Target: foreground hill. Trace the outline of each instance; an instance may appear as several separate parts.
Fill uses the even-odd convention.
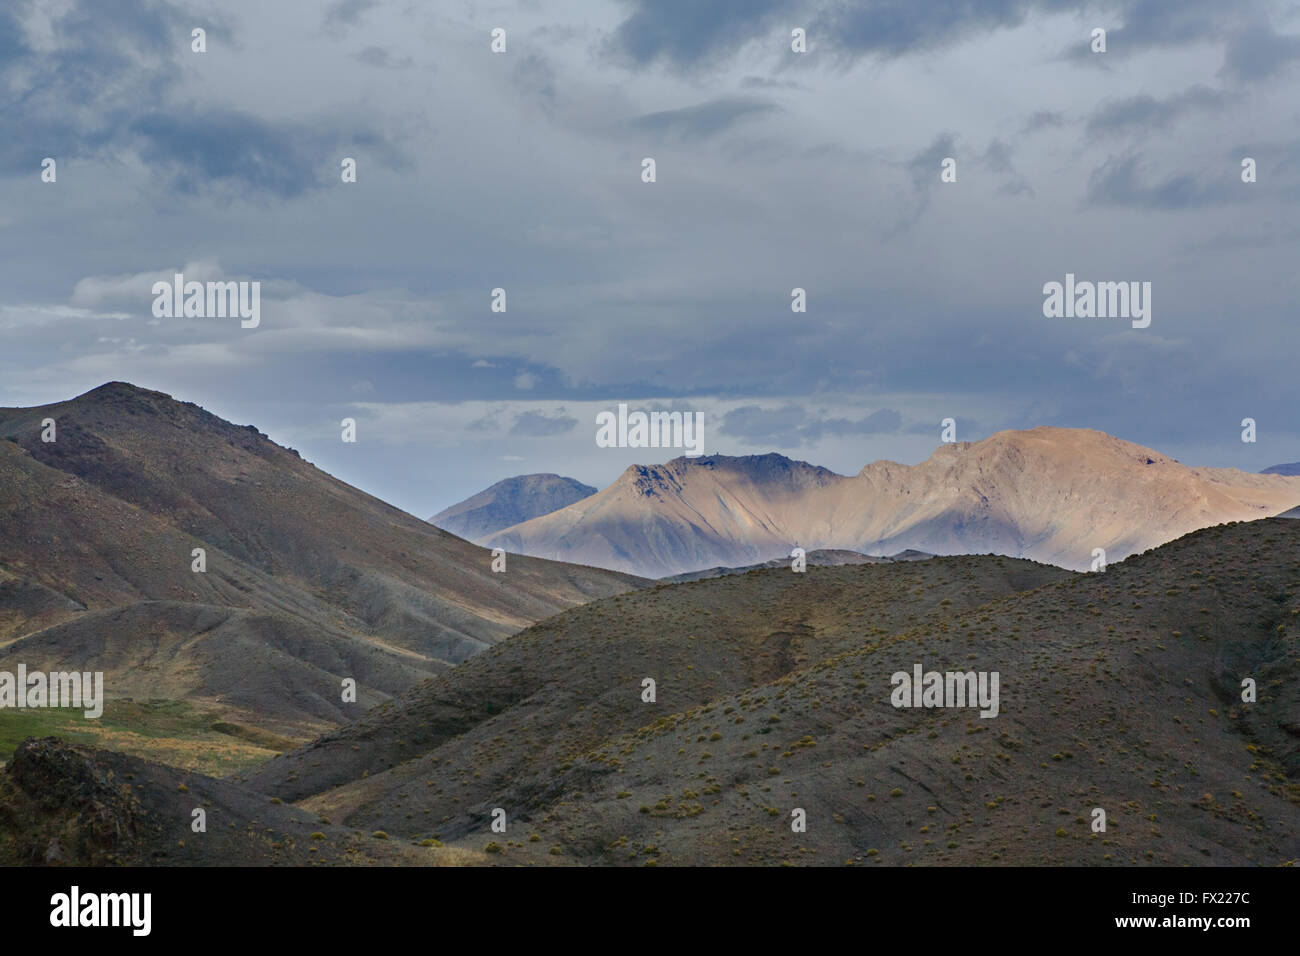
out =
[[[0,777],[0,862],[38,862],[55,849],[68,862],[247,863],[303,862],[303,832],[316,827],[320,861],[539,864],[1064,865],[1278,865],[1300,859],[1300,521],[1267,519],[1199,531],[1091,575],[998,556],[937,557],[927,561],[763,571],[637,591],[584,605],[541,623],[251,773],[220,781],[117,755],[45,741],[28,742]],[[999,673],[997,716],[968,707],[895,708],[893,675],[924,670]],[[171,846],[192,804],[191,795],[219,813],[224,837],[211,845]],[[506,833],[493,833],[489,824],[498,808],[506,814]],[[1255,682],[1256,699],[1242,699],[1245,679]],[[656,679],[654,702],[646,700],[646,677]],[[1098,808],[1105,812],[1105,831],[1092,829]],[[800,810],[807,829],[791,829]]]
[[[981,442],[943,445],[918,466],[876,461],[851,478],[779,456],[677,458],[663,465],[631,467],[608,488],[569,507],[498,532],[483,543],[541,557],[575,561],[658,578],[711,567],[752,565],[788,555],[791,548],[842,549],[880,555],[911,549],[937,554],[998,552],[1081,570],[1091,567],[1094,549],[1102,548],[1113,562],[1202,527],[1275,515],[1300,504],[1300,478],[1250,474],[1234,469],[1189,468],[1150,449],[1089,429],[1040,428],[999,432]]]
[[[239,719],[288,734],[340,721],[562,609],[636,586],[636,579],[594,569],[512,556],[506,574],[492,574],[489,553],[334,479],[250,427],[234,426],[190,403],[121,383],[111,383],[68,402],[28,409],[0,409],[0,463],[0,668],[103,670],[110,696],[188,698]],[[357,680],[358,703],[342,703],[341,679]],[[42,442],[43,419],[56,420],[56,441]],[[206,573],[192,570],[194,548],[206,550]]]
[[[46,739],[25,741],[0,779],[0,865],[140,865],[163,866],[220,865],[459,865],[475,862],[472,854],[389,841],[384,834],[369,834],[341,827],[298,809],[273,803],[266,797],[230,783],[132,757]],[[206,831],[198,834],[191,829],[196,808],[204,811]]]
[[[776,570],[655,588],[597,602],[545,621],[466,663],[301,750],[271,762],[250,778],[252,785],[295,801],[347,784],[349,789],[322,798],[329,807],[372,802],[385,821],[404,814],[394,790],[425,788],[427,778],[447,776],[445,800],[482,800],[522,772],[560,765],[611,733],[630,731],[662,715],[781,678],[796,668],[860,645],[868,635],[896,632],[912,623],[1065,578],[1067,571],[1028,562],[994,558],[963,558],[894,564],[813,568],[802,574]],[[656,679],[660,703],[653,707],[640,703],[641,680]],[[473,764],[476,777],[462,780],[460,770]]]
[[[477,542],[507,527],[553,512],[590,496],[598,490],[573,479],[553,474],[535,474],[509,478],[496,483],[483,491],[434,515],[428,521],[438,527],[471,541]]]
[[[1265,520],[1200,531],[1095,574],[1080,575],[1003,557],[943,557],[921,562],[765,571],[643,591],[584,606],[545,622],[251,775],[247,784],[344,823],[479,850],[497,842],[504,862],[666,863],[1273,864],[1300,857],[1300,523]],[[919,663],[928,669],[999,672],[1000,712],[987,720],[970,708],[898,709],[891,705],[891,676]],[[500,806],[511,821],[506,838],[488,832],[490,813]],[[1089,825],[1098,806],[1107,812],[1107,831],[1094,835]],[[790,831],[793,809],[807,811],[807,833]],[[657,679],[657,702],[642,702],[644,677]],[[1259,687],[1255,704],[1241,701],[1243,678]]]

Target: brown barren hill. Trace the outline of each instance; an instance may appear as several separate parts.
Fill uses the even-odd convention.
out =
[[[914,622],[945,619],[959,610],[1070,577],[1063,569],[1020,560],[984,556],[814,568],[798,575],[787,570],[765,570],[678,585],[664,585],[592,603],[551,618],[295,752],[273,760],[249,778],[252,785],[292,801],[301,801],[364,827],[372,824],[400,831],[431,826],[445,835],[476,828],[475,806],[527,779],[544,792],[549,778],[605,740],[655,723],[666,715],[784,679],[798,669],[901,630]],[[641,701],[645,678],[656,680],[656,704]],[[435,816],[404,818],[411,808],[439,808]]]
[[[1300,521],[1266,519],[1204,529],[1090,575],[992,554],[787,571],[766,569],[682,585],[663,585],[595,601],[542,622],[251,773],[221,781],[122,755],[44,740],[26,742],[0,776],[0,862],[243,863],[488,863],[496,865],[978,865],[1286,865],[1300,856]],[[900,707],[897,679],[919,668],[997,686],[997,697]],[[195,799],[217,815],[220,839],[176,841]],[[505,813],[505,833],[490,827],[498,810]]]
[[[1268,519],[1201,530],[1096,573],[1080,574],[999,556],[939,557],[926,561],[751,573],[647,590],[586,605],[535,626],[479,657],[261,769],[247,784],[361,830],[373,827],[471,850],[504,841],[499,863],[774,865],[1277,865],[1300,857],[1300,522]],[[1000,677],[995,713],[959,699],[928,707],[895,707],[895,676],[922,670]],[[509,819],[504,840],[488,827],[496,807]],[[656,679],[655,700],[646,700],[644,679]],[[798,810],[807,829],[791,828]]]
[[[231,424],[192,404],[123,383],[110,383],[68,402],[34,408],[0,409],[0,668],[22,662],[32,669],[55,669],[55,665],[105,671],[110,695],[193,697],[279,723],[337,721],[481,651],[528,624],[591,599],[618,593],[638,584],[637,579],[601,570],[511,555],[506,574],[492,574],[490,553],[333,478],[254,429]],[[355,678],[361,691],[357,704],[343,705],[339,688],[344,677]],[[41,441],[43,419],[55,419],[56,441]],[[206,551],[206,572],[191,570],[195,548]]]

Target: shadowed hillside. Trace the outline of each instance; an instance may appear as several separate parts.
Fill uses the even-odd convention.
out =
[[[1300,524],[1266,520],[1201,531],[1098,573],[1081,575],[998,557],[950,557],[915,563],[766,571],[644,591],[578,608],[548,621],[252,775],[248,783],[348,823],[481,848],[496,838],[486,826],[492,808],[503,807],[513,822],[504,861],[717,863],[1277,863],[1300,855],[1300,655]],[[890,704],[891,676],[918,663],[927,669],[997,671],[1001,676],[1000,714],[987,720],[965,709],[897,709]],[[1096,806],[1107,811],[1108,830],[1094,836],[1089,827]],[[658,680],[657,703],[641,701],[641,679]],[[808,833],[790,832],[794,808],[808,812]],[[1258,682],[1258,702],[1240,700],[1245,676]]]
[[[1079,865],[1277,865],[1300,857],[1300,523],[1270,519],[1202,530],[1097,573],[1083,574],[996,556],[939,557],[926,561],[754,572],[633,592],[581,606],[543,622],[254,772],[218,782],[133,758],[41,741],[27,744],[0,778],[0,847],[9,862],[41,857],[55,837],[70,860],[284,862],[301,861],[303,830],[318,825],[323,862],[389,861],[526,864]],[[892,676],[920,664],[925,670],[999,673],[998,714],[985,718],[976,707],[895,707]],[[220,810],[223,840],[160,854],[190,804],[175,796],[182,784]],[[105,846],[104,818],[131,821],[127,828]],[[504,835],[488,828],[496,807],[508,817]],[[1256,685],[1256,700],[1242,699],[1247,678]],[[646,677],[656,680],[655,701],[646,700]],[[135,793],[117,781],[147,778]],[[801,811],[807,830],[791,829]],[[1101,809],[1106,830],[1092,829]]]
[[[389,840],[386,834],[361,832],[339,826],[227,782],[119,754],[68,745],[52,739],[26,741],[0,780],[0,865],[16,866],[77,864],[98,866],[323,865],[470,865],[485,858],[479,854]],[[203,810],[205,832],[193,832],[194,810]]]

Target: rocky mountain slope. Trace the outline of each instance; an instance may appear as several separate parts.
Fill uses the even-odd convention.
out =
[[[585,601],[625,591],[639,582],[622,574],[513,556],[505,574],[492,574],[490,553],[340,482],[249,427],[234,426],[189,403],[122,383],[111,383],[68,402],[35,408],[0,409],[0,668],[102,670],[110,695],[193,699],[229,712],[232,718],[291,734],[341,720],[496,643],[524,626]],[[345,705],[340,688],[344,677],[358,682],[358,702]],[[194,571],[195,548],[206,551],[206,571]],[[54,442],[42,441],[45,419],[55,420]]]

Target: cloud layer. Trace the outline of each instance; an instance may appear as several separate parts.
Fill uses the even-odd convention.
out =
[[[785,452],[848,473],[879,456],[915,462],[937,445],[941,418],[955,417],[963,440],[1001,428],[1054,424],[1101,428],[1191,462],[1255,469],[1300,457],[1294,356],[1300,352],[1295,272],[1300,204],[1300,9],[1284,0],[910,3],[903,0],[609,0],[452,9],[370,0],[169,4],[24,1],[0,9],[0,73],[12,134],[0,140],[0,403],[54,402],[116,378],[163,390],[261,428],[348,480],[423,516],[510,474],[550,470],[602,485],[646,454],[594,447],[594,413],[623,401],[705,412],[709,453]],[[262,324],[153,318],[150,284],[175,274],[262,282]],[[1042,317],[1042,285],[1070,274],[1097,281],[1151,281],[1152,327]],[[359,444],[340,447],[337,422],[349,414],[360,422]],[[1258,420],[1259,443],[1240,442],[1241,418]],[[207,30],[207,53],[191,52],[193,28]],[[490,51],[494,27],[507,30],[507,52]],[[1090,50],[1095,27],[1107,29],[1107,53]],[[41,182],[43,158],[57,160],[57,182]],[[806,30],[808,53],[791,51],[793,29]],[[341,181],[342,159],[356,160],[357,182]],[[793,289],[805,289],[807,312],[791,312]],[[656,159],[656,182],[641,181],[644,158]],[[1257,182],[1241,181],[1244,158],[1255,160]],[[492,311],[495,288],[507,291],[507,311]],[[955,183],[939,180],[947,158],[955,160]]]

